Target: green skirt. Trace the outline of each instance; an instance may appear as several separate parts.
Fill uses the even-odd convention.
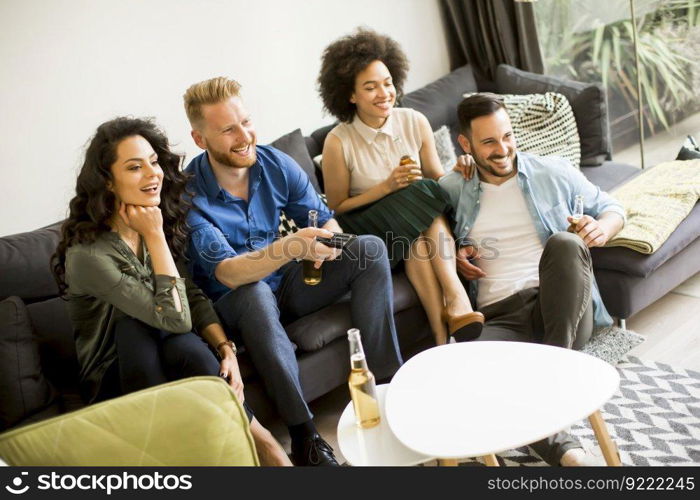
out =
[[[394,267],[408,256],[411,245],[416,238],[431,225],[435,218],[445,213],[449,205],[447,195],[434,179],[422,179],[369,205],[353,211],[342,214],[336,217],[344,232],[356,234],[369,234],[377,236],[385,241],[388,250],[391,267]]]

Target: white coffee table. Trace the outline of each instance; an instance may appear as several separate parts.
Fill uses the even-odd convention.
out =
[[[367,429],[363,429],[356,425],[352,401],[346,406],[340,418],[337,428],[337,437],[341,453],[349,464],[356,466],[407,466],[420,464],[435,459],[433,457],[413,451],[398,441],[388,426],[384,411],[385,397],[389,384],[377,385],[377,394],[379,402],[381,421],[377,426]]]
[[[537,344],[513,342],[468,342],[440,346],[423,351],[406,362],[393,377],[386,396],[385,415],[392,432],[406,447],[418,453],[448,459],[446,463],[456,464],[458,458],[484,456],[488,465],[498,465],[494,454],[529,444],[554,434],[585,418],[589,418],[608,465],[620,465],[619,456],[598,409],[613,396],[619,385],[619,374],[612,366],[597,358],[571,350]]]

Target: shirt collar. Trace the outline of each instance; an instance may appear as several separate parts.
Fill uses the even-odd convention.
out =
[[[525,155],[521,154],[520,152],[516,152],[516,159],[517,157],[516,163],[519,177],[520,176],[525,178],[529,178],[530,172],[532,167],[527,160]]]
[[[356,113],[351,124],[364,140],[369,144],[373,143],[380,133],[393,138],[394,134],[393,129],[393,124],[392,115],[390,114],[383,126],[378,129],[373,128],[367,125],[361,120]]]
[[[223,191],[216,178],[208,158],[208,152],[206,151],[200,155],[201,159],[199,171],[202,177],[204,189],[208,198],[216,198]]]
[[[208,158],[208,152],[204,151],[201,155],[201,161],[199,170],[203,180],[203,187],[208,198],[217,198],[225,199],[228,194],[219,184],[214,173]],[[260,158],[259,151],[257,151],[256,163],[250,168],[249,177],[249,185],[251,188],[251,193],[257,186],[262,176],[262,168],[260,164]],[[249,191],[249,199],[251,194]]]

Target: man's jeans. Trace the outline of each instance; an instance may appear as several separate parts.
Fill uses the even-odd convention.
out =
[[[303,283],[303,265],[294,261],[283,267],[284,275],[277,292],[273,292],[267,283],[261,281],[245,285],[229,292],[216,302],[215,307],[230,336],[240,338],[279,413],[287,425],[296,425],[311,419],[312,415],[305,401],[299,380],[298,366],[292,344],[280,320],[290,321],[314,312],[336,301],[351,290],[351,319],[353,327],[359,328],[368,364],[378,380],[392,375],[402,363],[398,345],[393,315],[393,288],[386,248],[382,240],[373,236],[363,235],[347,245],[340,258],[323,264],[323,278],[320,284],[311,287]]]
[[[590,339],[593,329],[593,317],[591,296],[593,273],[590,252],[580,237],[572,233],[560,232],[553,235],[547,240],[539,265],[540,287],[524,289],[498,302],[480,309],[486,320],[482,333],[477,340],[535,342],[577,350],[582,348]],[[580,446],[567,432],[562,432],[530,445],[549,465],[558,465],[562,455],[568,450]],[[557,377],[558,373],[552,373],[552,377]]]

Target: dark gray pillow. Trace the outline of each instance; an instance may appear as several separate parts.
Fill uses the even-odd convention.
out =
[[[50,271],[50,257],[54,253],[60,237],[61,222],[43,228],[28,232],[11,235],[0,238],[0,300],[10,296],[17,296],[28,302],[56,296],[58,292],[57,286]]]
[[[556,77],[540,75],[520,70],[508,65],[502,64],[497,68],[496,81],[498,92],[502,94],[528,94],[554,92],[562,94],[569,100],[575,117],[581,144],[581,166],[588,166],[600,165],[606,160],[611,160],[611,142],[607,111],[607,104],[606,95],[602,85],[594,83],[583,83]]]
[[[456,139],[459,133],[459,128],[457,122],[457,108],[462,99],[463,94],[477,91],[477,85],[470,65],[465,65],[429,84],[405,95],[401,101],[400,105],[420,112],[425,115],[434,131],[445,124],[450,129],[452,141],[456,151],[462,151]]]
[[[55,397],[55,392],[42,373],[38,347],[35,341],[31,324],[24,304],[20,298],[12,296],[0,302],[0,402],[0,430],[6,429],[50,407]]]
[[[311,183],[318,193],[322,192],[319,185],[313,161],[310,155],[304,138],[299,128],[293,131],[280,137],[271,143],[270,145],[284,152],[294,159],[299,165],[308,175]]]
[[[457,69],[433,82],[405,95],[401,101],[401,106],[414,109],[425,115],[434,130],[446,124],[452,130],[457,118],[456,110],[462,99],[462,95],[468,92],[477,92],[477,87],[471,67],[467,65]]]

